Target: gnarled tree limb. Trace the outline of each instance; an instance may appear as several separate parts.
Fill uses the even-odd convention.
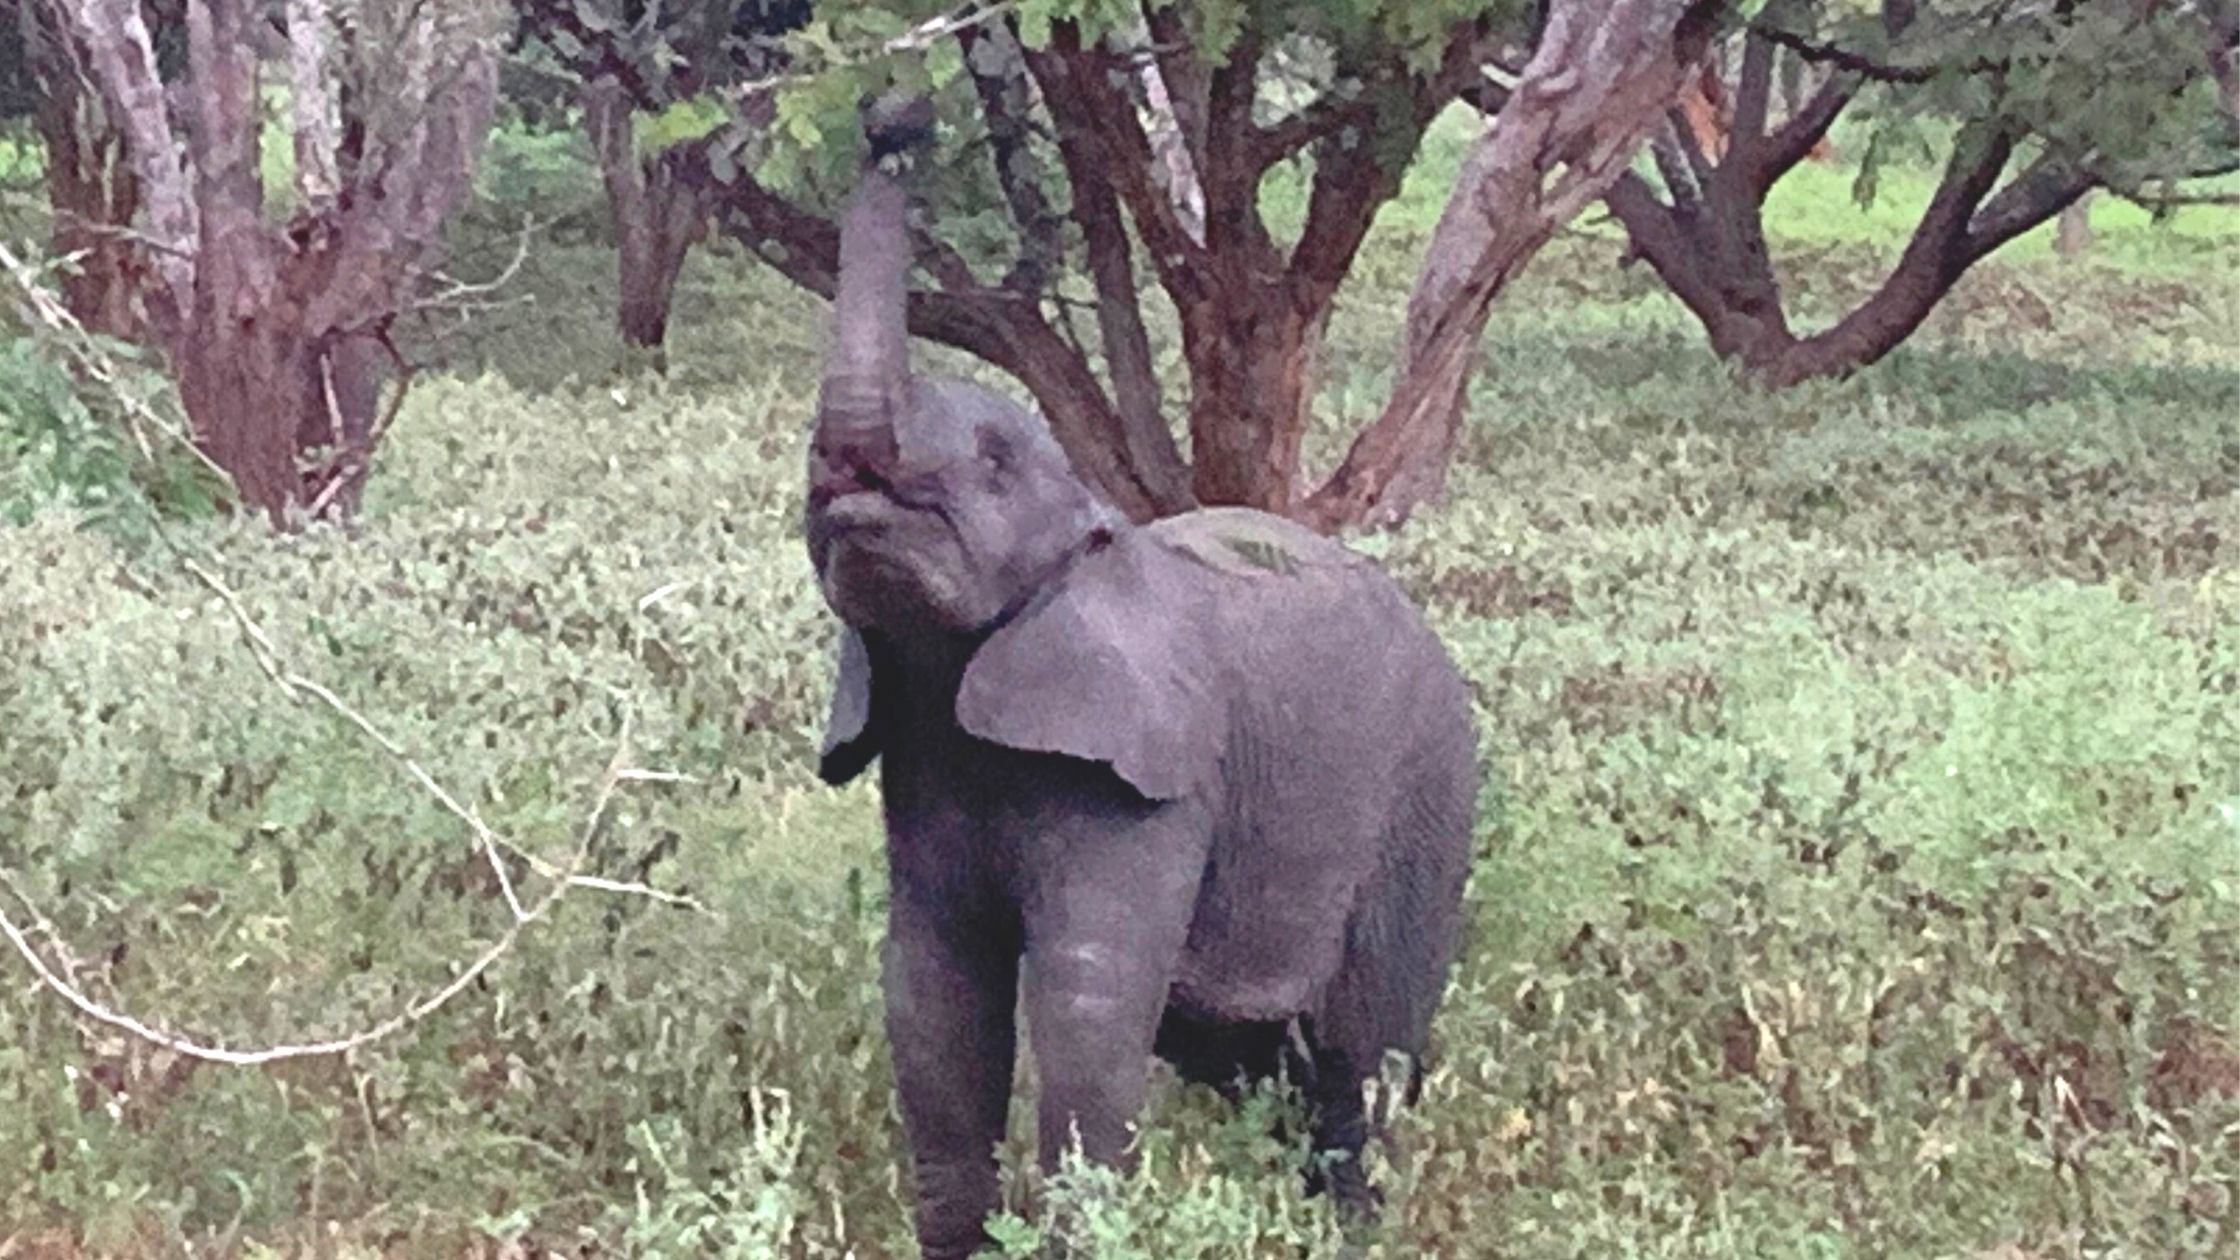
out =
[[[1643,139],[1657,126],[1704,47],[1714,6],[1705,0],[1557,0],[1549,9],[1539,45],[1500,113],[1467,155],[1410,299],[1406,331],[1394,391],[1379,417],[1358,437],[1337,470],[1306,506],[1310,520],[1326,527],[1349,521],[1392,520],[1439,492],[1459,432],[1467,380],[1494,298],[1549,238],[1620,176]]]

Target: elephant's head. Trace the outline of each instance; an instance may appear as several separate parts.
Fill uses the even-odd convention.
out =
[[[909,369],[906,322],[907,281],[911,257],[905,190],[883,164],[931,134],[922,111],[907,106],[874,106],[868,118],[873,153],[842,223],[834,332],[820,394],[810,458],[806,527],[808,544],[827,602],[848,626],[904,638],[927,633],[968,634],[987,629],[1024,601],[1099,526],[1119,519],[1076,477],[1039,415],[977,385],[914,376]]]

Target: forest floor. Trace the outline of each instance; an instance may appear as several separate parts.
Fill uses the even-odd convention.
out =
[[[1686,316],[1592,214],[1539,261],[1494,317],[1451,500],[1396,533],[1361,540],[1424,602],[1475,686],[1489,767],[1467,953],[1437,1027],[1438,1065],[1377,1164],[1390,1209],[1367,1254],[1387,1257],[2054,1258],[2234,1255],[2240,1234],[2240,215],[2189,209],[2165,226],[2106,202],[2090,254],[2055,258],[2042,230],[1978,268],[1910,345],[1856,378],[1767,395],[1734,384]],[[503,837],[599,874],[691,894],[700,910],[579,888],[455,1001],[404,1034],[346,1056],[251,1069],[200,1066],[83,1024],[0,957],[0,1256],[885,1256],[912,1254],[875,974],[883,892],[874,788],[823,789],[810,774],[830,631],[795,534],[800,442],[814,389],[822,309],[726,249],[702,250],[685,275],[665,377],[629,360],[611,336],[612,261],[573,142],[509,136],[460,250],[465,274],[495,270],[524,207],[554,220],[499,306],[415,343],[430,358],[375,472],[362,532],[287,538],[200,518],[167,527],[239,596],[229,606],[116,504],[124,442],[31,388],[38,366],[5,351],[0,546],[0,866],[51,919],[101,1001],[246,1045],[358,1027],[445,983],[510,917],[469,832],[393,757],[321,702],[291,702],[244,642],[236,610],[268,633],[277,665],[332,688]],[[1263,1134],[1271,1097],[1239,1116],[1161,1077],[1135,1181],[1026,1174],[1024,1101],[1005,1153],[1019,1247],[1058,1209],[1093,1222],[1091,1257],[1220,1260],[1335,1255],[1331,1224]],[[1369,244],[1332,330],[1314,459],[1327,461],[1382,399],[1403,300],[1456,138],[1449,133]],[[1808,167],[1777,197],[1773,242],[1810,318],[1830,317],[1893,258],[1923,183],[1892,172],[1865,213],[1842,166]],[[693,777],[626,786],[595,833],[583,824],[627,724],[627,763]]]

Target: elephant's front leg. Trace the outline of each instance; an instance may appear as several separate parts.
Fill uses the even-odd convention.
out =
[[[1027,1022],[1039,1082],[1038,1133],[1042,1165],[1053,1169],[1077,1138],[1086,1159],[1115,1166],[1127,1163],[1130,1129],[1143,1104],[1153,1042],[1193,910],[1205,860],[1209,828],[1202,811],[1190,804],[1132,807],[1116,818],[1100,812],[1067,820],[1043,836],[1036,862],[1036,892],[1027,906],[1025,996]]]
[[[917,1195],[917,1232],[925,1260],[963,1260],[988,1243],[982,1222],[1001,1203],[995,1149],[1004,1134],[1013,1076],[1019,941],[1013,928],[963,920],[952,908],[932,907],[906,887],[896,889],[884,959],[884,983],[888,1029],[905,1132],[912,1152]]]

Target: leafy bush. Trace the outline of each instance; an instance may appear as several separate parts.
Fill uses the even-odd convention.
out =
[[[105,389],[84,387],[59,365],[55,352],[39,338],[23,334],[0,344],[0,521],[21,527],[44,507],[73,510],[120,542],[144,544],[159,516],[207,516],[216,504],[212,485],[189,454],[173,446],[157,448],[158,437],[141,433],[146,449],[135,451],[113,397]],[[152,375],[137,368],[131,348],[103,339],[85,338],[86,349],[131,378],[128,388],[150,392],[158,386]]]

